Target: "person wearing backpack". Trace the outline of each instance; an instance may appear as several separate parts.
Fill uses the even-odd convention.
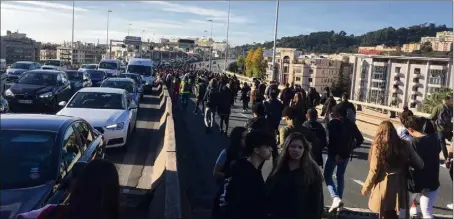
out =
[[[346,118],[347,118],[351,121],[355,123],[356,119],[356,110],[354,105],[352,104],[354,103],[349,102],[349,94],[345,92],[342,96],[342,100],[339,104],[344,107],[345,107],[347,111],[347,115]]]
[[[216,86],[216,79],[211,79],[211,80],[203,98],[203,100],[205,103],[206,108],[205,109],[205,115],[204,119],[206,127],[206,134],[210,133],[213,126],[215,114],[218,103],[218,89]]]
[[[305,127],[309,129],[317,138],[319,142],[319,147],[313,154],[318,156],[316,158],[314,155],[314,159],[320,167],[323,167],[323,161],[322,152],[325,147],[327,147],[327,138],[325,129],[322,124],[317,121],[318,117],[318,114],[316,109],[312,108],[310,109],[309,109],[306,115],[307,119],[303,124],[303,127]]]
[[[359,147],[364,142],[364,138],[355,123],[346,118],[347,112],[346,108],[340,105],[336,105],[333,109],[333,119],[329,122],[328,129],[329,140],[328,147],[328,156],[325,163],[324,176],[327,187],[330,194],[333,199],[329,212],[330,212],[344,206],[342,201],[344,189],[344,175],[350,158],[354,149]],[[335,168],[336,170],[337,187],[334,183],[333,175]]]
[[[446,140],[450,140],[453,136],[453,122],[452,124],[453,115],[452,96],[446,96],[442,103],[433,108],[432,113],[429,119],[433,121],[435,126],[436,126],[438,138],[439,138],[440,144],[445,160],[448,160],[448,151],[446,145]]]
[[[251,89],[248,85],[247,82],[244,82],[243,87],[241,89],[241,98],[240,98],[242,102],[243,112],[244,114],[248,109],[248,104],[250,100],[250,95]]]

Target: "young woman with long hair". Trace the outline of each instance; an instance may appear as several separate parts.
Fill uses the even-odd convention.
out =
[[[394,218],[398,218],[398,212],[408,208],[408,198],[406,174],[408,166],[410,165],[416,168],[423,168],[423,161],[409,145],[407,141],[400,139],[395,128],[390,121],[383,121],[378,128],[369,153],[370,170],[360,193],[365,196],[370,190],[371,194],[369,200],[369,208],[373,211],[379,213],[380,218],[390,219]]]
[[[308,109],[304,96],[302,92],[296,92],[292,101],[291,107],[295,109],[296,115],[296,121],[298,124],[302,124],[306,119],[305,116]]]
[[[119,213],[120,203],[119,199],[120,193],[119,176],[115,165],[110,161],[101,159],[97,159],[88,163],[77,180],[73,188],[67,205],[48,205],[43,208],[19,215],[17,218],[24,219],[30,218],[43,219],[59,219],[63,218],[68,219],[117,219],[120,217]]]
[[[219,189],[214,199],[213,203],[212,214],[212,218],[220,218],[219,198],[223,191],[224,180],[230,176],[230,170],[231,164],[242,156],[245,145],[245,140],[247,133],[247,129],[243,127],[236,127],[231,131],[230,138],[230,142],[229,146],[225,149],[221,151],[216,162],[213,172],[213,176],[215,177],[216,181],[219,186]]]
[[[309,218],[314,219],[322,217],[323,209],[323,176],[318,165],[313,159],[311,155],[311,149],[309,144],[301,133],[292,133],[286,138],[282,152],[279,157],[276,165],[267,180],[268,198],[268,208],[271,218]]]

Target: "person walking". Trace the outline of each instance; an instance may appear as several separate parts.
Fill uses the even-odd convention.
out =
[[[285,88],[283,89],[281,93],[280,98],[285,107],[289,106],[292,99],[295,95],[294,91],[291,87],[290,89],[290,85],[287,83]]]
[[[323,167],[323,160],[322,153],[323,149],[327,147],[327,137],[325,129],[322,124],[317,121],[318,117],[317,110],[313,108],[309,109],[306,115],[307,120],[303,123],[303,127],[305,127],[309,129],[317,138],[319,142],[319,148],[311,149],[314,151],[313,155],[314,155],[314,159],[320,167]]]
[[[452,139],[453,135],[453,125],[452,121],[453,117],[453,105],[452,96],[446,96],[442,103],[433,108],[432,113],[429,118],[429,119],[433,121],[436,127],[440,145],[445,159],[446,161],[448,157],[448,151],[446,145],[446,140]]]
[[[337,103],[333,96],[329,96],[325,102],[322,108],[321,116],[324,116],[324,120],[325,128],[327,128],[333,116],[332,113],[334,108],[337,104]]]
[[[250,100],[251,89],[248,85],[247,82],[244,82],[243,87],[241,89],[241,98],[240,98],[242,102],[243,112],[244,114],[248,109],[248,104]]]
[[[284,105],[277,99],[278,95],[278,90],[274,90],[272,88],[269,94],[269,99],[264,103],[266,115],[266,117],[273,129],[276,134],[278,131],[279,125],[282,119],[282,110],[284,109]]]
[[[224,218],[267,218],[266,203],[266,186],[259,168],[260,165],[271,158],[272,147],[271,146],[274,142],[274,137],[265,132],[253,130],[246,135],[246,146],[244,152],[245,158],[239,159],[231,166],[231,176],[225,180],[224,190],[220,197],[220,207]]]
[[[245,140],[247,133],[246,128],[242,127],[234,127],[230,135],[230,143],[227,148],[222,150],[217,158],[215,166],[213,170],[213,175],[219,187],[219,189],[213,201],[212,218],[221,218],[221,213],[219,204],[219,199],[221,195],[224,190],[223,184],[225,179],[231,176],[230,170],[232,163],[239,159],[243,157],[243,153],[245,146]]]
[[[409,166],[414,168],[421,169],[424,165],[423,161],[412,148],[407,141],[400,139],[393,125],[390,121],[382,121],[377,130],[369,154],[369,161],[370,167],[368,175],[360,193],[364,196],[371,192],[369,200],[369,208],[374,212],[379,213],[379,218],[388,219],[398,218],[398,212],[409,208],[408,203],[406,173]]]
[[[220,128],[220,134],[222,134],[227,135],[228,133],[229,117],[231,113],[232,102],[233,100],[232,92],[229,87],[230,86],[224,86],[219,93],[219,97],[217,109],[217,112],[220,118],[219,126]],[[224,128],[224,124],[225,126],[225,131]]]
[[[202,111],[201,109],[202,115],[205,111],[205,105],[203,100],[207,87],[205,80],[199,77],[198,82],[195,88],[196,104],[195,103],[194,114],[196,114],[197,115],[199,111],[199,106],[201,103],[202,107]]]
[[[356,124],[345,118],[347,113],[345,108],[337,105],[333,110],[333,119],[329,122],[328,129],[329,140],[328,147],[328,156],[325,163],[324,176],[329,192],[333,200],[332,204],[329,210],[330,212],[344,206],[342,201],[344,189],[344,176],[349,160],[354,149],[359,147],[364,141],[364,139]],[[337,186],[334,184],[333,175],[335,168],[336,172]]]
[[[306,119],[306,117],[305,116],[308,109],[308,107],[304,98],[303,99],[303,94],[302,92],[298,92],[294,94],[294,97],[291,103],[291,106],[294,110],[295,122],[299,124],[303,124]]]
[[[217,108],[219,97],[218,93],[219,94],[218,90],[216,86],[216,79],[211,79],[211,80],[207,89],[204,96],[203,101],[204,101],[206,106],[205,111],[204,120],[206,128],[206,133],[210,133],[212,130],[213,124],[215,119],[215,113]]]
[[[189,76],[187,75],[186,74],[181,82],[180,89],[181,98],[181,102],[183,110],[185,110],[187,107],[189,100],[189,95],[192,93],[193,89],[192,83],[189,79]]]
[[[292,133],[287,138],[283,145],[283,149],[280,155],[277,163],[267,180],[268,198],[268,203],[267,207],[270,218],[300,218],[321,219],[323,214],[323,177],[321,171],[315,161],[312,159],[310,146],[303,135],[299,133]]]
[[[347,118],[354,123],[356,122],[356,110],[354,105],[352,104],[354,103],[349,102],[349,94],[347,93],[343,93],[342,95],[342,99],[340,103],[339,103],[342,107],[346,108],[347,112]]]

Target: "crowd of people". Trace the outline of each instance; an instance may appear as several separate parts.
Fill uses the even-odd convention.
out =
[[[356,124],[356,111],[347,94],[343,94],[342,99],[338,104],[327,87],[321,95],[312,87],[307,93],[300,87],[288,84],[281,91],[275,81],[267,85],[256,80],[250,86],[247,82],[241,86],[237,78],[187,67],[158,69],[158,75],[170,91],[174,102],[185,110],[188,105],[189,98],[193,93],[196,101],[193,114],[204,114],[206,133],[211,134],[214,128],[213,124],[216,113],[220,118],[219,132],[224,135],[228,134],[231,109],[239,95],[243,111],[248,111],[250,103],[253,116],[244,126],[234,127],[229,136],[230,143],[219,155],[213,170],[213,174],[219,189],[213,200],[212,218],[322,218],[325,207],[323,189],[325,183],[332,199],[328,212],[340,211],[344,205],[344,175],[355,149],[361,146],[364,139]],[[439,159],[440,150],[444,155],[452,179],[452,151],[450,146],[446,145],[445,140],[452,141],[452,97],[446,97],[442,104],[436,107],[430,118],[417,117],[407,108],[400,115],[401,127],[396,129],[390,121],[383,121],[378,127],[369,151],[369,172],[361,191],[362,196],[369,195],[369,208],[383,218],[409,218],[411,206],[419,202],[422,218],[433,218],[433,207],[440,186],[439,177],[440,170]],[[119,218],[119,182],[117,170],[111,162],[104,160],[95,160],[87,164],[74,185],[67,205],[47,205],[40,209],[18,215],[18,218],[74,218],[81,219],[104,218],[114,219]],[[261,172],[264,162],[271,159],[274,166],[270,174],[265,180]],[[319,103],[323,105],[321,114],[325,118],[319,123],[316,107]],[[328,155],[325,161],[322,156],[324,152]],[[282,118],[286,125],[280,127]],[[332,180],[335,171],[336,182]]]

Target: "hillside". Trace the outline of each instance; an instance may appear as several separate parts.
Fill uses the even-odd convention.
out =
[[[323,31],[310,33],[309,35],[303,35],[287,37],[283,37],[277,40],[276,47],[293,48],[306,52],[323,53],[356,52],[359,46],[374,46],[384,44],[387,46],[399,46],[403,44],[420,41],[421,37],[428,36],[435,36],[436,32],[447,31],[452,31],[453,29],[449,28],[445,25],[436,25],[432,23],[428,24],[416,25],[408,27],[402,27],[397,29],[390,27],[366,33],[359,36],[350,35],[343,31],[337,33],[333,31]],[[241,48],[247,51],[248,49],[256,47],[264,47],[270,50],[273,46],[273,41],[259,43],[252,45],[248,44],[235,47],[235,49],[241,50]]]

